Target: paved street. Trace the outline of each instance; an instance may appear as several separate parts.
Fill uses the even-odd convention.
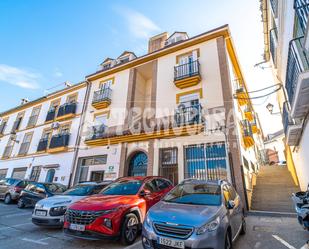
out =
[[[61,230],[48,229],[44,229],[34,226],[31,222],[31,209],[19,210],[14,204],[8,206],[0,202],[0,249],[10,249],[21,248],[25,249],[44,248],[50,248],[51,245],[53,249],[68,248],[89,248],[94,249],[98,248],[103,249],[110,249],[125,248],[119,242],[111,241],[84,241],[71,238],[64,236]],[[309,234],[298,225],[295,218],[274,218],[250,216],[247,218],[248,228],[247,235],[238,239],[235,245],[235,249],[287,249],[298,249],[302,247],[309,238]],[[140,241],[139,240],[135,245],[126,248],[142,249]]]

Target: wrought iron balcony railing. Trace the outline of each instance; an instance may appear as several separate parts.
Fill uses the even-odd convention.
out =
[[[273,63],[276,67],[277,65],[277,41],[278,39],[277,28],[273,28],[275,29],[271,29],[269,34],[270,40],[270,50],[272,57]]]
[[[40,139],[37,149],[37,152],[44,151],[47,149],[48,145],[48,138],[44,138]]]
[[[107,126],[103,124],[102,125],[98,125],[90,127],[89,130],[89,134],[86,138],[87,142],[89,140],[93,140],[103,138],[106,131]]]
[[[299,35],[305,35],[308,24],[309,6],[309,0],[295,0],[294,3],[294,7],[297,19],[297,23],[299,26],[301,30],[301,34]]]
[[[194,76],[200,75],[200,65],[198,60],[196,60],[185,64],[179,65],[174,67],[174,81],[180,80],[183,79]]]
[[[12,145],[8,145],[10,146],[6,146],[4,150],[3,156],[1,157],[5,158],[9,158],[11,154],[13,147]]]
[[[31,127],[35,126],[38,118],[38,115],[32,115],[34,116],[30,116],[27,126],[27,127]]]
[[[45,122],[46,120],[46,122],[54,120],[56,114],[56,110],[57,109],[53,108],[52,109],[48,111],[46,118]]]
[[[304,37],[298,37],[300,38],[293,39],[290,43],[289,48],[288,59],[286,77],[286,85],[285,85],[290,103],[292,104],[293,103],[294,95],[296,90],[299,74],[309,69],[309,55],[303,47],[303,43]]]
[[[273,13],[275,17],[278,17],[278,0],[270,0],[271,5]]]
[[[288,104],[286,101],[283,105],[283,110],[282,119],[285,135],[287,135],[288,127],[295,124],[293,120],[290,115]]]
[[[77,103],[75,102],[71,103],[66,103],[60,106],[58,111],[57,116],[58,117],[64,116],[68,114],[74,114],[76,113]]]
[[[26,155],[28,151],[30,146],[30,142],[24,142],[26,143],[22,143],[19,150],[18,155]]]
[[[69,143],[70,134],[68,133],[62,133],[60,134],[59,134],[52,136],[49,146],[49,150],[50,149],[61,147],[67,147]]]
[[[3,135],[6,127],[6,122],[2,122],[0,126],[0,135]]]
[[[15,133],[19,128],[21,123],[21,119],[17,119],[14,123],[12,128],[11,133]]]
[[[183,104],[180,104],[178,108],[175,111],[174,119],[176,126],[190,125],[194,124],[198,124],[203,122],[202,110],[202,106],[199,104],[195,104],[190,106],[186,106],[184,102]]]
[[[248,120],[243,120],[242,123],[243,129],[243,133],[245,137],[253,137],[253,134],[251,124]]]
[[[92,103],[97,103],[105,101],[109,102],[111,101],[112,89],[110,88],[105,88],[107,89],[102,89],[95,92],[94,91],[94,95]]]

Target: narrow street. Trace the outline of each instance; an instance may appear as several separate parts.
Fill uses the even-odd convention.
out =
[[[137,241],[134,245],[127,247],[122,246],[119,241],[86,241],[68,237],[63,234],[62,230],[48,229],[43,229],[32,224],[31,219],[31,215],[32,209],[19,210],[14,204],[8,206],[0,202],[0,231],[1,249],[24,248],[22,249],[48,248],[52,246],[53,249],[68,248],[115,249],[121,248],[136,249],[142,249],[141,240]],[[309,238],[308,233],[301,228],[297,223],[296,218],[270,217],[262,217],[250,215],[247,218],[247,234],[239,238],[235,243],[235,249],[287,249],[300,249]]]

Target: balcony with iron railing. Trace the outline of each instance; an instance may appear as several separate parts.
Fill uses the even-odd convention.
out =
[[[16,120],[13,125],[11,132],[12,134],[16,133],[16,130],[17,132],[19,128],[21,123],[21,118],[20,118]]]
[[[8,145],[10,146],[6,146],[4,150],[4,152],[2,156],[3,159],[5,159],[9,158],[11,154],[13,149],[13,145]]]
[[[35,126],[38,119],[38,115],[33,115],[32,117],[31,115],[28,121],[27,128],[34,127]]]
[[[174,119],[175,125],[179,127],[182,126],[188,125],[199,124],[203,122],[202,108],[201,104],[195,104],[190,106],[186,106],[185,102],[179,105],[179,106],[175,111]]]
[[[61,121],[67,119],[73,118],[75,116],[77,107],[77,103],[75,102],[71,103],[66,103],[60,106],[58,110],[56,121]]]
[[[270,40],[270,50],[274,66],[277,67],[277,49],[278,39],[277,28],[272,28],[274,29],[271,29],[269,34]]]
[[[46,138],[41,138],[39,141],[38,147],[37,148],[37,152],[43,152],[47,150],[48,146],[48,140],[50,139]]]
[[[174,67],[174,83],[177,87],[181,89],[197,85],[200,81],[201,80],[200,69],[200,64],[198,58],[197,60],[189,62],[189,63],[178,65]]]
[[[57,112],[56,108],[53,108],[49,110],[47,114],[45,122],[50,122],[54,120],[56,115],[56,110]]]
[[[20,156],[26,155],[28,152],[30,146],[30,142],[25,142],[21,144],[18,154]]]
[[[293,146],[297,145],[298,139],[301,133],[301,131],[302,127],[300,123],[296,122],[291,116],[290,113],[290,109],[287,101],[283,105],[283,107],[282,120],[285,134],[286,142],[288,145]]]
[[[4,133],[6,126],[6,122],[2,122],[0,126],[0,137],[4,135]]]
[[[274,15],[275,18],[279,17],[278,16],[278,0],[270,0],[271,8],[272,6],[272,11]]]
[[[97,109],[103,109],[108,107],[111,103],[112,89],[110,88],[105,88],[94,92],[92,103],[92,106],[96,108]]]
[[[241,122],[242,126],[242,130],[243,140],[245,148],[249,148],[253,146],[255,144],[254,140],[253,135],[251,124],[248,120],[244,120]]]
[[[105,134],[107,127],[106,125],[102,124],[103,125],[98,125],[92,126],[89,128],[88,135],[87,134],[86,141],[87,141],[103,138]]]
[[[68,148],[70,136],[70,133],[64,132],[53,136],[52,137],[50,141],[49,147],[47,151],[50,153],[54,153],[66,151]]]
[[[302,35],[305,35],[306,33],[307,28],[308,24],[309,6],[309,1],[307,0],[294,0],[294,6],[295,12],[297,19],[297,23],[301,29]]]
[[[294,118],[303,118],[308,111],[309,107],[309,53],[304,49],[303,45],[304,37],[300,37],[294,39],[290,42],[288,56],[288,61],[287,66],[285,87],[287,91],[288,98],[291,106],[291,116]]]

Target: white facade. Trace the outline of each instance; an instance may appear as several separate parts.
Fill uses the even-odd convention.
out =
[[[308,145],[308,130],[309,94],[308,87],[309,71],[308,62],[309,56],[307,44],[308,38],[308,2],[300,0],[290,0],[284,1],[272,0],[263,0],[262,3],[264,27],[264,31],[266,35],[265,44],[265,56],[266,60],[270,59],[273,70],[275,81],[283,86],[283,91],[279,92],[278,97],[278,101],[282,112],[284,129],[285,127],[286,143],[287,147],[285,148],[288,167],[292,174],[296,183],[299,182],[301,189],[306,190],[309,182],[309,175],[307,167],[309,160],[305,152]]]
[[[61,184],[68,185],[69,183],[74,160],[76,145],[87,87],[85,83],[81,83],[76,85],[46,96],[40,99],[25,104],[16,108],[16,110],[10,110],[1,114],[2,120],[8,120],[0,140],[0,154],[2,158],[0,161],[0,170],[2,177],[22,177],[30,180],[34,167],[40,167],[40,172],[38,176],[35,180],[40,181],[47,181],[47,173],[50,169],[50,180]],[[57,113],[53,120],[46,122],[46,118],[52,103],[56,101],[59,107],[68,102],[70,97],[76,104],[76,109],[71,117],[64,118],[63,120],[57,121]],[[52,136],[62,133],[61,129],[67,125],[68,127],[69,139],[67,144],[60,144],[55,146],[60,149],[57,153],[49,151]],[[50,131],[51,133],[46,150],[38,151],[38,147],[43,135],[44,131]],[[24,113],[21,123],[15,135],[10,134],[18,113]],[[40,110],[35,124],[29,127],[29,120],[33,109],[40,106]],[[23,146],[27,147],[21,155],[21,148],[24,140],[25,134],[32,134],[29,144]],[[11,139],[13,147],[9,155],[4,157],[5,149]],[[16,173],[17,168],[24,168],[20,173]],[[52,176],[52,171],[56,172]]]
[[[163,175],[176,183],[188,177],[198,177],[212,179],[225,178],[237,184],[239,189],[243,189],[240,165],[249,162],[244,171],[246,182],[250,191],[251,174],[259,169],[260,163],[257,158],[257,151],[261,149],[261,133],[249,134],[255,143],[249,146],[244,146],[241,123],[245,118],[244,113],[245,107],[240,107],[237,100],[233,99],[239,75],[234,74],[236,63],[227,50],[225,42],[220,43],[220,36],[196,43],[194,38],[190,39],[186,37],[175,45],[160,41],[154,46],[150,43],[155,41],[155,37],[149,40],[150,46],[157,48],[158,43],[168,46],[141,57],[133,59],[120,69],[116,66],[96,73],[85,78],[92,83],[85,115],[85,122],[83,126],[83,137],[77,157],[77,163],[74,182],[94,180],[100,170],[105,179],[114,179],[118,177],[130,175]],[[173,129],[165,127],[164,131],[169,134],[159,135],[157,130],[146,129],[148,123],[142,119],[145,112],[149,114],[148,119],[149,123],[157,124],[166,119],[174,123],[181,108],[191,108],[200,105],[203,111],[199,123],[200,130],[191,134],[176,133],[172,136],[166,130]],[[146,159],[141,156],[138,160],[147,167],[133,171],[135,156],[145,154]],[[99,157],[104,155],[108,158],[101,165],[92,161],[86,162],[86,158]],[[233,126],[225,128],[227,115],[232,115],[235,119]],[[104,132],[100,133],[100,128],[90,128],[102,123],[106,126]],[[178,80],[180,68],[184,74],[189,70],[192,75],[185,75]],[[104,92],[108,87],[112,92],[106,101]],[[127,115],[133,108],[138,114],[130,118]],[[235,138],[231,139],[228,130],[236,130]],[[161,51],[162,55],[156,55],[151,59],[146,58]],[[227,110],[226,102],[231,102],[231,110]],[[101,94],[102,100],[97,103],[95,98]],[[231,159],[235,165],[232,173]],[[204,155],[198,155],[198,151],[203,151]],[[93,136],[93,130],[99,136]],[[199,73],[195,71],[199,65]],[[254,115],[253,107],[250,114]],[[172,48],[170,52],[163,51]],[[89,139],[89,133],[94,137]],[[127,129],[131,131],[124,134]],[[155,125],[149,127],[155,129]],[[158,36],[161,40],[163,35]]]

